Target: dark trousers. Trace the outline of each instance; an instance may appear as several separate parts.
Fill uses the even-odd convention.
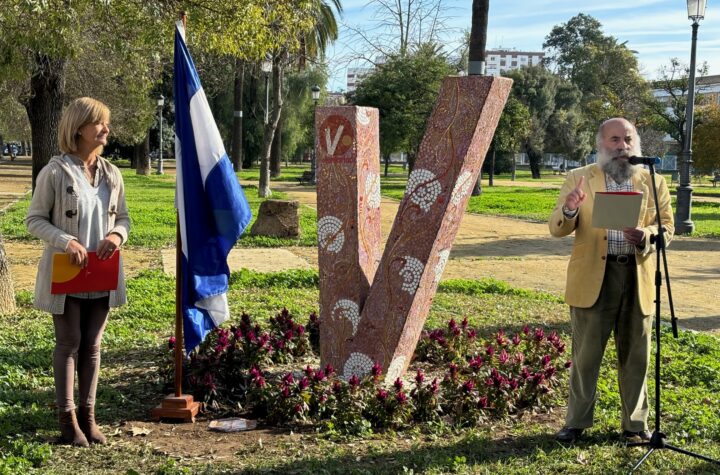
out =
[[[78,375],[79,405],[84,406],[94,406],[100,362],[100,345],[109,310],[109,298],[85,299],[67,297],[63,314],[53,315],[56,344],[53,356],[53,364],[57,406],[59,411],[64,412],[75,409],[74,396],[74,376],[76,368]]]

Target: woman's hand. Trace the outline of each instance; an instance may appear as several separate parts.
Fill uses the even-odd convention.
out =
[[[100,260],[104,260],[110,258],[115,251],[120,247],[121,241],[121,237],[114,233],[110,233],[106,238],[101,241],[98,246],[96,252],[97,255]]]
[[[66,253],[71,256],[71,262],[76,265],[78,265],[82,268],[86,268],[88,261],[88,256],[86,248],[76,240],[71,240],[68,244],[66,249]]]

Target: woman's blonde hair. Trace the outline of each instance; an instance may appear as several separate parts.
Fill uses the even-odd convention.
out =
[[[71,102],[64,111],[59,126],[58,136],[59,148],[64,153],[73,153],[77,152],[77,139],[79,135],[79,129],[88,124],[100,122],[109,122],[110,118],[110,112],[108,107],[100,101],[87,97],[81,97]]]

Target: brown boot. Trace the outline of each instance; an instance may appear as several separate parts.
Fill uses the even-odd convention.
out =
[[[89,442],[93,444],[106,444],[106,438],[99,429],[95,421],[94,406],[79,406],[79,426]]]
[[[59,421],[61,436],[59,440],[60,444],[67,444],[76,446],[87,447],[89,446],[88,441],[79,427],[75,412],[76,411],[73,410],[69,411],[59,411]]]

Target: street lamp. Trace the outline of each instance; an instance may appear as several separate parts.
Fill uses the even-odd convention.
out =
[[[316,142],[315,119],[315,113],[320,95],[320,87],[317,85],[313,85],[311,88],[311,96],[314,103],[313,124],[313,146],[311,158],[311,181],[314,185],[316,182]]]
[[[157,175],[163,174],[163,147],[162,116],[162,112],[164,104],[165,98],[161,93],[157,100],[158,111],[159,117],[159,151],[157,169]]]
[[[680,182],[677,192],[677,201],[675,219],[675,233],[680,234],[691,234],[694,230],[694,224],[691,219],[691,208],[692,192],[690,170],[692,163],[692,141],[694,112],[695,90],[696,48],[699,21],[705,17],[706,0],[687,0],[688,14],[688,19],[692,20],[692,36],[688,91],[683,149],[681,153]]]
[[[271,73],[273,66],[272,59],[268,53],[265,58],[261,63],[261,69],[265,76],[265,80],[266,100],[264,122],[266,126],[269,122],[269,74]]]

